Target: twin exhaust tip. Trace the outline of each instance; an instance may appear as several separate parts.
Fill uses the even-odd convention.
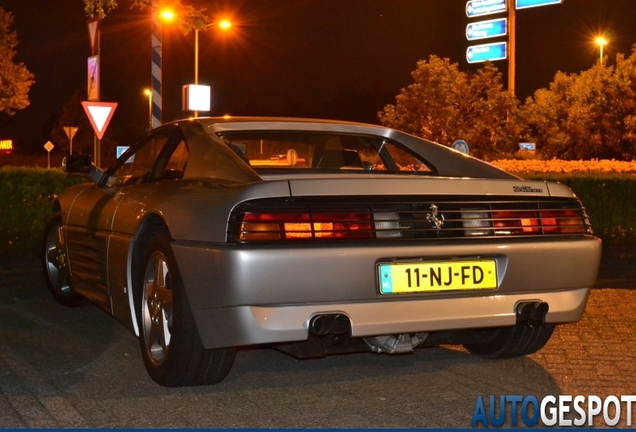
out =
[[[521,324],[538,325],[544,324],[549,308],[548,303],[542,302],[527,302],[525,303],[519,303],[516,307],[515,313],[517,323]]]
[[[340,314],[326,314],[322,315],[317,315],[311,318],[309,325],[309,329],[311,333],[317,336],[323,336],[328,334],[335,335],[340,335],[348,332],[350,327],[349,319],[346,315]]]

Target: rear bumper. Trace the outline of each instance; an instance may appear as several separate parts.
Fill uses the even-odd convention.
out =
[[[418,332],[508,326],[515,323],[514,309],[517,303],[541,301],[549,304],[548,322],[557,323],[578,321],[583,313],[590,287],[594,284],[600,263],[601,245],[598,239],[590,236],[570,239],[543,239],[535,241],[477,242],[367,246],[287,246],[222,245],[206,243],[174,242],[173,248],[197,325],[205,346],[209,348],[305,340],[308,336],[308,325],[312,316],[325,313],[342,313],[350,318],[353,337]],[[497,260],[499,288],[487,294],[480,292],[459,293],[453,292],[400,296],[383,296],[379,294],[376,267],[379,262],[404,259],[447,259],[459,257],[491,257]]]
[[[359,337],[395,334],[512,326],[516,323],[515,306],[522,302],[547,302],[550,309],[545,320],[549,323],[577,322],[582,316],[590,290],[583,288],[575,290],[527,295],[511,295],[425,300],[321,305],[298,305],[269,307],[259,306],[246,306],[201,310],[194,310],[204,347],[213,348],[307,340],[310,318],[316,315],[331,313],[345,314],[351,322],[351,337]]]

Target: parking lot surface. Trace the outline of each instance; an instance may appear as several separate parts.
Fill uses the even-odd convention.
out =
[[[546,347],[534,355],[506,360],[488,360],[471,355],[457,347],[424,348],[411,355],[389,356],[369,353],[333,356],[322,359],[298,361],[271,348],[239,350],[233,369],[224,381],[214,386],[170,389],[157,386],[146,374],[135,337],[114,320],[91,304],[71,309],[59,305],[48,295],[41,275],[33,271],[0,274],[0,428],[102,428],[252,428],[256,427],[297,428],[333,427],[337,428],[470,427],[478,395],[532,395],[540,400],[546,395],[597,395],[603,398],[609,395],[636,394],[636,317],[636,290],[620,288],[598,288],[593,290],[582,322],[559,326]]]

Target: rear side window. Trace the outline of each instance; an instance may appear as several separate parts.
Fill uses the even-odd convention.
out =
[[[392,160],[395,162],[397,170],[407,172],[411,171],[428,172],[432,172],[431,168],[421,160],[417,158],[412,154],[392,143],[387,143],[385,146],[386,151],[388,152]]]
[[[136,184],[151,181],[182,178],[189,159],[189,153],[188,148],[181,132],[175,127],[159,128],[153,133],[122,154],[108,172],[107,186],[118,186]]]
[[[428,163],[398,144],[380,137],[350,134],[286,131],[243,131],[241,132],[226,132],[219,134],[227,145],[249,162],[250,166],[257,171],[280,170],[325,171],[344,170],[349,171],[406,172],[433,172]]]

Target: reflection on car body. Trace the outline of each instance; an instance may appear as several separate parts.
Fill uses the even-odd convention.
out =
[[[548,340],[556,324],[580,320],[600,262],[600,241],[593,235],[585,210],[569,188],[557,183],[524,180],[448,148],[388,128],[336,121],[269,118],[204,118],[164,124],[124,152],[106,172],[96,169],[85,156],[70,156],[66,162],[67,171],[89,171],[93,182],[76,186],[58,196],[44,237],[44,269],[50,291],[59,302],[73,307],[86,298],[105,310],[138,336],[146,369],[155,381],[167,387],[216,383],[228,374],[238,347],[267,344],[299,358],[318,357],[333,353],[367,351],[392,354],[443,343],[462,344],[471,352],[493,358],[524,355],[540,349]]]

